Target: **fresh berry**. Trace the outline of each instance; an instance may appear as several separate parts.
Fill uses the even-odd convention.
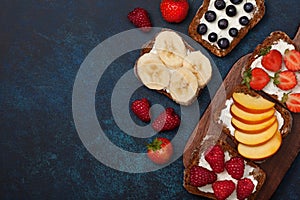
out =
[[[249,197],[252,193],[254,189],[254,185],[252,181],[250,181],[252,180],[248,178],[245,178],[238,180],[237,187],[237,197],[239,200],[243,200]]]
[[[281,101],[286,104],[287,108],[292,112],[299,113],[300,111],[300,93],[287,93],[289,94],[284,94]]]
[[[162,14],[163,19],[168,22],[173,23],[179,23],[183,21],[186,17],[188,13],[189,8],[189,4],[187,0],[162,0],[160,4],[160,10]]]
[[[147,155],[150,160],[157,164],[166,164],[171,158],[173,154],[173,147],[171,141],[166,138],[159,137],[155,139],[154,138],[153,142],[147,145]]]
[[[211,184],[217,180],[217,176],[214,172],[209,170],[205,168],[200,166],[195,165],[191,167],[190,172],[190,183],[192,186],[199,187],[209,184]]]
[[[228,48],[230,43],[228,39],[226,38],[220,38],[217,43],[218,43],[218,45],[221,49],[225,49]]]
[[[148,13],[145,9],[138,7],[136,8],[130,12],[129,12],[127,16],[130,21],[137,27],[141,29],[142,31],[146,32],[150,31],[152,26],[150,18]]]
[[[226,8],[226,14],[230,17],[232,17],[236,15],[237,13],[236,7],[233,5],[228,5]]]
[[[243,9],[244,7],[244,10],[248,13],[252,12],[254,8],[253,4],[249,2],[247,2],[246,4],[245,2]]]
[[[208,22],[212,22],[215,21],[216,17],[216,13],[214,11],[210,10],[208,10],[205,14],[204,16],[205,18]]]
[[[235,185],[233,181],[231,180],[219,180],[221,181],[217,181],[212,184],[212,187],[215,195],[218,200],[224,200],[232,194],[235,189]]]
[[[282,57],[281,53],[277,50],[275,49],[271,50],[270,48],[266,48],[266,49],[261,50],[261,55],[263,55],[261,63],[264,68],[270,71],[275,72],[279,71],[281,69],[282,65]]]
[[[226,6],[226,4],[224,0],[216,0],[214,4],[215,8],[218,10],[223,10]]]
[[[249,20],[247,16],[243,16],[239,18],[239,23],[244,26],[246,26],[249,22]]]
[[[197,28],[197,32],[201,35],[203,35],[207,32],[207,28],[206,24],[202,23],[200,23]]]
[[[249,70],[246,70],[243,75],[243,79],[242,83],[246,85],[249,88],[251,88],[255,90],[261,90],[270,82],[270,78],[268,74],[261,68],[253,68],[252,71],[249,67]]]
[[[291,71],[287,70],[283,71],[280,71],[276,73],[275,74],[273,82],[276,86],[282,90],[289,90],[294,88],[297,84],[297,79],[295,73]]]
[[[220,173],[224,171],[224,165],[225,167],[224,161],[225,163],[225,157],[224,152],[221,147],[220,145],[214,145],[205,152],[205,159],[209,164],[213,171],[217,173]]]
[[[221,29],[226,29],[228,26],[228,20],[226,19],[220,19],[218,22],[218,27]]]
[[[168,131],[172,130],[176,128],[180,125],[180,119],[179,117],[175,112],[173,108],[166,108],[166,110],[159,115],[154,121],[152,124],[153,129],[158,132],[161,131]]]
[[[229,35],[232,37],[236,37],[238,34],[238,29],[236,28],[230,28],[229,31]]]
[[[214,32],[210,33],[208,36],[208,40],[211,42],[216,42],[218,37],[216,33]]]
[[[136,100],[131,104],[131,110],[135,113],[138,118],[145,122],[149,122],[150,120],[150,105],[149,101],[145,98],[140,99]]]
[[[245,166],[244,161],[242,158],[238,157],[233,157],[229,159],[231,160],[226,161],[225,165],[225,169],[226,169],[229,175],[231,175],[231,177],[238,180],[239,179],[243,177],[244,171]]]
[[[300,52],[296,50],[286,50],[283,57],[285,65],[286,65],[287,69],[289,69],[291,71],[299,71],[300,69]]]
[[[243,0],[230,0],[230,2],[236,5],[241,3]]]

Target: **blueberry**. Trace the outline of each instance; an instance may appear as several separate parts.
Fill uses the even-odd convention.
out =
[[[208,36],[208,40],[211,42],[213,42],[217,41],[218,36],[217,35],[215,32],[210,33]]]
[[[249,23],[249,19],[245,16],[241,16],[243,17],[240,17],[239,22],[241,25],[245,26]]]
[[[238,29],[234,28],[230,28],[229,31],[229,35],[232,37],[236,37],[238,34]]]
[[[230,17],[232,17],[236,15],[237,13],[236,7],[233,5],[228,5],[226,8],[226,14]]]
[[[230,2],[236,5],[240,4],[243,0],[230,0]]]
[[[222,19],[218,21],[218,27],[221,29],[226,29],[228,26],[228,20],[226,19]]]
[[[210,10],[206,12],[205,15],[205,19],[209,22],[213,22],[216,18],[216,13],[213,11]]]
[[[214,5],[217,10],[221,10],[225,8],[226,6],[226,4],[224,0],[216,0],[214,4]]]
[[[199,24],[197,28],[197,32],[201,35],[203,35],[207,32],[207,28],[206,24],[202,23],[200,24]]]
[[[248,2],[249,3],[244,4],[244,10],[248,13],[252,12],[252,11],[254,8],[253,4]]]
[[[218,45],[221,49],[225,49],[229,47],[229,40],[226,38],[222,38],[220,39],[219,39],[217,43]]]

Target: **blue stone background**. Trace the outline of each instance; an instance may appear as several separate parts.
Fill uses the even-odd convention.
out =
[[[154,26],[170,28],[186,34],[189,23],[203,1],[190,0],[190,10],[186,20],[179,24],[171,24],[164,21],[160,15],[159,6],[159,0],[112,0],[108,1],[92,0],[1,0],[0,5],[0,135],[1,168],[0,173],[0,199],[202,199],[188,193],[182,186],[183,178],[182,156],[170,165],[157,171],[137,174],[123,172],[109,168],[94,158],[86,149],[80,140],[75,128],[72,113],[72,94],[73,84],[78,70],[81,64],[90,51],[100,43],[111,36],[134,27],[126,18],[128,12],[138,6],[148,9]],[[282,30],[293,38],[300,23],[300,7],[299,0],[273,0],[266,2],[266,14],[260,23],[253,29],[249,33],[232,52],[223,59],[210,54],[224,79],[230,68],[240,57],[252,51],[271,31]],[[110,112],[109,104],[111,95],[108,91],[112,89],[111,81],[115,81],[132,66],[138,56],[139,51],[134,51],[112,63],[111,69],[103,79],[103,87],[98,88],[103,93],[96,95],[96,106],[97,112],[101,113],[100,123],[112,142],[124,149],[136,152],[145,152],[144,141],[129,137],[116,127]],[[295,160],[271,199],[300,199],[299,187],[300,181],[300,160],[299,155]],[[159,101],[164,105],[169,105],[177,109],[177,105],[165,98],[142,88],[132,96],[136,98],[151,94],[154,101]],[[201,103],[199,113],[203,113],[210,100],[206,90],[198,99]],[[162,136],[172,138],[172,133],[163,133]],[[114,70],[115,66],[124,67],[124,70]],[[139,123],[133,116],[131,120],[135,120]]]

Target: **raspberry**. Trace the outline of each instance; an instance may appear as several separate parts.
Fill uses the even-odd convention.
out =
[[[229,175],[230,174],[233,177],[231,178],[239,179],[243,177],[245,164],[243,159],[239,157],[233,157],[225,163],[225,167]]]
[[[217,173],[220,173],[224,171],[224,167],[225,157],[224,152],[221,147],[220,145],[215,145],[211,147],[211,148],[206,151],[205,155],[205,159],[210,165],[213,171]]]
[[[237,184],[237,197],[239,200],[243,200],[250,196],[252,194],[254,187],[254,185],[252,181],[248,178],[243,178],[245,179],[240,179]]]
[[[145,9],[138,7],[133,10],[134,11],[129,12],[127,16],[128,18],[136,27],[141,28],[142,31],[146,32],[150,31],[152,26],[150,18],[148,13]]]
[[[152,124],[153,129],[158,132],[161,131],[168,131],[172,130],[176,128],[180,125],[180,119],[179,117],[175,112],[173,108],[166,108],[166,110],[159,115],[154,121]]]
[[[200,187],[205,185],[210,184],[216,181],[217,180],[217,176],[214,172],[209,170],[205,168],[200,166],[194,165],[190,170],[190,184],[196,187]]]
[[[141,98],[143,99],[135,100],[131,105],[131,110],[135,113],[138,118],[145,122],[149,122],[150,120],[150,106],[149,101],[145,98]]]
[[[232,194],[235,189],[235,185],[233,181],[231,180],[219,180],[221,181],[217,181],[212,184],[212,187],[215,195],[218,200],[224,200]]]

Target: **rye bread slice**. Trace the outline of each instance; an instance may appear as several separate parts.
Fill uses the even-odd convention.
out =
[[[144,55],[144,54],[148,53],[153,49],[155,41],[156,35],[154,38],[143,45],[140,52],[140,56]],[[185,104],[183,103],[178,103],[185,106],[191,105],[197,98],[201,92],[204,87],[200,88],[199,86],[198,89],[196,93],[195,97]],[[172,96],[165,90],[154,90],[166,96],[173,101],[176,102],[176,100],[172,98]],[[181,37],[186,47],[187,51],[191,52],[196,50],[190,45],[190,44]],[[137,70],[137,64],[138,58],[134,66],[134,72],[137,78],[141,81],[138,75]],[[162,31],[172,31],[174,30],[166,29],[162,29]],[[207,82],[208,83],[210,80],[207,81]],[[158,32],[157,36],[159,34]]]
[[[190,193],[197,195],[198,195],[212,199],[216,199],[214,193],[201,191],[196,187],[190,184],[190,169],[195,165],[199,165],[200,159],[200,157],[204,151],[212,145],[217,144],[221,146],[224,152],[228,152],[231,158],[232,157],[237,156],[241,157],[236,150],[223,140],[218,140],[204,141],[203,145],[199,148],[194,151],[188,166],[184,171],[184,181],[183,185],[186,190]],[[245,165],[247,165],[253,167],[254,169],[250,174],[258,182],[256,186],[256,191],[250,195],[247,199],[251,200],[255,199],[257,195],[261,189],[266,179],[266,173],[257,165],[251,161],[246,159],[244,159],[246,163]]]
[[[236,38],[235,36],[227,49],[221,49],[215,44],[213,44],[208,41],[204,40],[201,35],[197,32],[197,28],[200,23],[200,19],[205,16],[204,15],[208,9],[210,1],[215,1],[213,0],[204,0],[203,3],[196,13],[192,21],[189,26],[188,30],[189,34],[193,39],[201,44],[210,51],[214,54],[219,57],[223,57],[225,56],[232,51],[245,36],[249,31],[251,29],[262,19],[265,13],[265,11],[264,0],[256,0],[256,5],[255,9],[254,14],[248,25],[245,26],[240,29]],[[225,13],[225,9],[223,9],[224,11]],[[230,27],[230,23],[229,21],[229,25]]]
[[[280,132],[282,136],[282,138],[286,137],[291,131],[293,123],[293,118],[291,113],[284,107],[280,104],[276,102],[274,102],[275,104],[274,108],[279,112],[284,120],[284,124],[283,125],[280,129]],[[261,95],[256,91],[248,88],[247,86],[243,85],[237,85],[232,92],[228,94],[227,99],[230,99],[232,95],[234,92],[238,92],[242,93],[247,94],[254,97],[261,96],[269,100],[273,100],[271,99],[269,99]],[[223,125],[223,132],[227,135],[233,140],[235,144],[238,144],[237,140],[235,139],[234,135],[231,134],[229,129],[224,123]],[[220,123],[219,116],[220,118],[221,110],[226,107],[225,106],[225,104],[223,108],[222,108],[216,112],[216,114],[214,117],[216,123]]]

